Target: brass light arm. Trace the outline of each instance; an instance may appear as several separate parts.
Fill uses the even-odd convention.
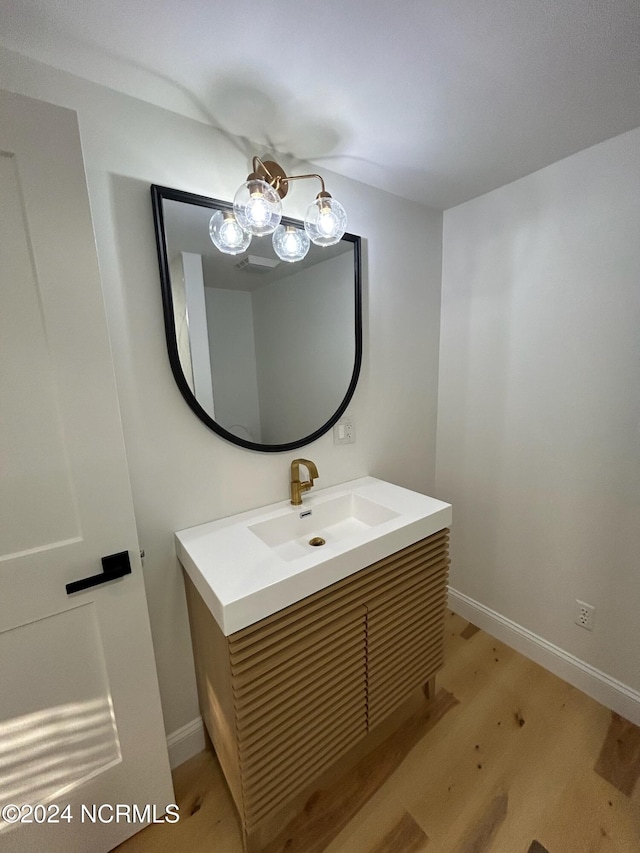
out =
[[[326,193],[325,183],[322,177],[318,174],[312,173],[313,174],[308,174],[293,176],[288,176],[284,179],[287,183],[292,181],[306,179],[315,178],[319,180],[321,184],[322,189],[321,191],[323,195]]]
[[[254,174],[269,178],[268,183],[274,182],[278,179],[276,176],[272,175],[265,163],[259,157],[254,155],[252,160],[253,170]],[[268,161],[270,165],[274,165],[272,161]]]
[[[253,165],[253,173],[249,176],[248,180],[254,179],[264,180],[277,191],[282,199],[286,196],[288,189],[288,183],[295,180],[315,178],[321,182],[321,197],[325,197],[328,195],[323,178],[318,174],[313,173],[296,176],[287,176],[283,169],[274,161],[262,161],[258,156],[254,156],[252,161]]]

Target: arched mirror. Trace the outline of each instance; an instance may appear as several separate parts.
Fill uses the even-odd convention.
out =
[[[261,451],[289,451],[310,443],[330,429],[343,413],[355,390],[362,358],[360,238],[347,233],[336,246],[312,247],[304,260],[293,263],[280,261],[273,249],[270,237],[254,237],[242,255],[222,254],[209,238],[209,221],[216,210],[229,211],[233,207],[225,202],[155,185],[151,189],[169,359],[176,382],[187,404],[210,429],[229,441],[246,448]],[[302,223],[283,217],[282,224],[301,228]]]

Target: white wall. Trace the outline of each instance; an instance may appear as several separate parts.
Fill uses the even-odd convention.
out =
[[[206,126],[42,65],[0,49],[0,78],[2,87],[78,110],[119,392],[141,546],[145,548],[145,576],[166,728],[171,733],[198,716],[182,578],[175,562],[173,531],[287,497],[289,464],[296,454],[255,453],[226,443],[200,423],[183,400],[173,380],[167,359],[148,185],[155,183],[230,200],[249,169],[253,147]],[[364,303],[365,347],[362,377],[349,409],[357,428],[357,444],[335,447],[329,434],[303,450],[319,466],[319,488],[369,473],[429,493],[433,493],[442,215],[325,171],[327,187],[349,212],[349,230],[364,237]],[[287,214],[301,219],[308,204],[306,182],[294,183],[286,201]]]
[[[475,603],[541,639],[557,657],[574,656],[608,677],[640,690],[640,252],[640,129],[603,143],[445,213],[436,494],[454,504],[452,586]],[[592,634],[572,623],[573,600],[581,599],[596,606],[596,627]]]
[[[229,431],[244,439],[260,443],[262,439],[256,364],[252,296],[251,292],[205,287],[214,400],[216,409],[216,420]]]
[[[254,321],[261,421],[264,438],[273,443],[283,443],[312,433],[334,413],[344,398],[352,377],[355,358],[353,266],[353,253],[348,252],[286,277],[253,293]]]

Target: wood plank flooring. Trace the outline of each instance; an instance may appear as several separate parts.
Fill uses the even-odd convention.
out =
[[[422,696],[411,702],[402,728],[377,744],[374,754],[346,771],[338,784],[317,790],[297,817],[268,848],[268,853],[325,851],[329,853],[573,853],[639,853],[640,844],[640,730],[453,613],[447,616],[445,667],[438,676],[436,696],[427,704]],[[215,756],[206,751],[174,770],[174,781],[181,818],[178,824],[150,826],[116,849],[122,853],[242,853],[240,825]]]

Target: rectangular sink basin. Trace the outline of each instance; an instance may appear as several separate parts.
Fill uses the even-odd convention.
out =
[[[234,633],[450,525],[453,512],[449,504],[372,477],[365,477],[346,483],[305,493],[302,505],[294,507],[288,500],[177,532],[175,538],[178,558],[225,635]],[[324,544],[312,545],[309,541],[321,539]]]
[[[312,548],[330,546],[356,537],[366,529],[379,525],[398,516],[397,512],[355,493],[349,493],[309,507],[297,507],[297,512],[289,513],[264,521],[249,526],[249,530],[266,544],[280,557],[285,560],[293,560],[308,554]]]

